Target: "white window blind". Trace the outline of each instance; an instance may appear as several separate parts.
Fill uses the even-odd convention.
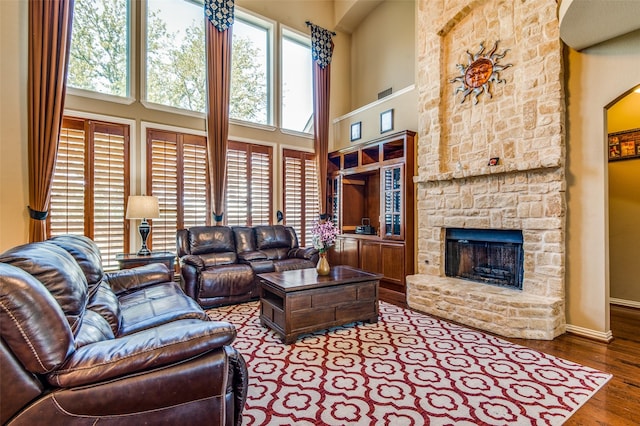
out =
[[[149,129],[147,133],[147,168],[148,172],[147,189],[149,194],[158,197],[161,217],[151,220],[150,248],[155,251],[176,251],[176,230],[210,224],[209,184],[207,177],[206,141],[205,137],[174,132]]]
[[[226,212],[225,216],[226,224],[232,226],[251,226],[271,224],[272,198],[272,147],[230,141],[227,153],[227,176],[226,199]]]
[[[303,247],[312,243],[311,228],[319,216],[318,195],[317,168],[314,154],[292,150],[284,149],[283,153],[284,211],[285,224],[294,228]]]
[[[128,174],[129,164],[128,159],[129,129],[127,125],[92,121],[77,118],[65,117],[62,124],[57,158],[53,176],[48,229],[49,236],[68,234],[86,235],[95,241],[101,252],[104,269],[117,269],[115,255],[129,250],[128,225],[125,219],[125,202],[127,198],[129,185]]]

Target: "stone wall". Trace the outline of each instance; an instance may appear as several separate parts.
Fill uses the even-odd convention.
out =
[[[556,14],[556,2],[547,0],[533,1],[427,1],[419,2],[417,21],[419,113],[417,196],[417,274],[407,278],[407,302],[413,308],[508,336],[550,339],[564,332],[564,303],[565,243],[564,107],[562,65],[562,51]],[[522,291],[491,288],[485,285],[444,277],[444,233],[448,227],[483,229],[521,229],[524,237],[525,267]],[[453,92],[464,84],[455,78],[463,75],[464,68],[477,58],[491,58],[502,82],[491,81],[465,98],[463,91]],[[500,157],[498,165],[488,166],[490,157]],[[491,56],[492,52],[504,57]]]

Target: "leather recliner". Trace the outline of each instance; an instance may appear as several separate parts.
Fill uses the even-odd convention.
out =
[[[300,248],[295,229],[280,225],[251,227],[201,226],[177,231],[177,250],[181,268],[181,279],[185,293],[206,308],[249,301],[259,297],[257,274],[284,270],[312,268],[316,266],[318,259],[318,251],[314,248]]]
[[[126,425],[155,424],[175,424],[240,425],[247,391],[247,369],[242,357],[231,345],[237,333],[230,323],[211,321],[205,312],[172,281],[165,264],[152,264],[137,268],[105,273],[102,269],[99,250],[93,241],[85,237],[62,236],[46,241],[19,246],[0,254],[0,423],[14,425],[60,424],[71,425],[109,424]]]

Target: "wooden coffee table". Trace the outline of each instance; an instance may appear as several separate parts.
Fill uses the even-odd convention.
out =
[[[299,335],[357,321],[378,322],[378,287],[381,274],[373,274],[348,266],[333,266],[329,275],[319,277],[315,268],[258,274],[260,281],[260,320],[262,325],[269,327],[278,333],[286,344],[294,342]]]

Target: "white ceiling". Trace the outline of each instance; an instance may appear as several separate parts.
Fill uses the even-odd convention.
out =
[[[576,50],[580,50],[631,32],[640,29],[640,0],[561,0],[559,9],[560,29],[561,39],[568,45]]]

